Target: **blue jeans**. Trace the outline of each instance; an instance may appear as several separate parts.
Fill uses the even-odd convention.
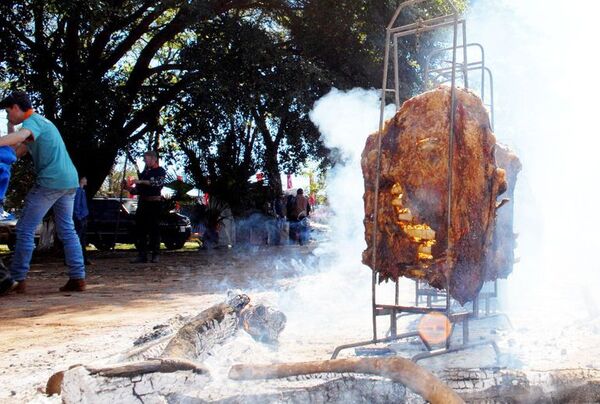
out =
[[[25,279],[28,272],[33,251],[35,247],[34,240],[34,234],[37,227],[42,221],[46,213],[53,207],[56,228],[58,235],[64,246],[65,260],[69,270],[69,279],[85,279],[85,269],[81,246],[72,220],[75,189],[52,189],[35,185],[28,194],[25,200],[25,205],[22,211],[16,227],[16,246],[11,266],[11,277],[18,282]]]

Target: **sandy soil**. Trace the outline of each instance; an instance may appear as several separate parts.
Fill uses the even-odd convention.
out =
[[[79,363],[90,364],[106,362],[131,348],[136,338],[177,315],[194,315],[216,303],[223,301],[228,290],[240,289],[256,302],[264,301],[282,310],[289,318],[278,347],[264,347],[243,337],[222,352],[231,358],[218,364],[225,378],[225,368],[235,362],[266,362],[328,359],[336,345],[371,339],[370,298],[370,272],[358,264],[356,248],[337,247],[332,249],[325,243],[302,247],[296,246],[164,253],[160,264],[132,265],[133,252],[92,253],[93,266],[88,269],[88,291],[81,293],[59,293],[58,288],[67,280],[61,259],[39,258],[34,260],[28,281],[28,294],[0,297],[0,402],[61,402],[58,398],[47,399],[42,393],[49,375]],[[455,367],[479,367],[500,365],[516,369],[546,370],[572,368],[598,368],[600,361],[600,318],[588,315],[583,306],[574,311],[573,296],[556,294],[558,288],[550,286],[539,288],[538,305],[525,305],[510,315],[515,329],[509,330],[501,319],[473,322],[470,340],[495,339],[503,353],[498,364],[493,349],[487,347],[419,362],[432,370]],[[421,351],[423,347],[413,339],[391,345],[399,354],[409,357]],[[414,295],[414,286],[409,282],[401,286],[401,296],[410,300]],[[400,324],[399,331],[414,329],[417,320],[413,317]],[[386,318],[378,320],[381,335],[389,326]],[[341,356],[354,355],[354,350],[347,350]],[[337,257],[330,254],[330,250],[338,250]],[[460,338],[460,328],[454,338]]]
[[[247,250],[202,252],[190,251],[163,254],[160,264],[133,265],[128,262],[135,256],[133,252],[98,253],[90,255],[95,265],[88,267],[88,290],[83,293],[62,293],[57,290],[67,280],[62,260],[43,258],[34,259],[28,280],[27,293],[23,295],[9,295],[1,298],[0,323],[0,402],[22,402],[43,397],[39,393],[52,373],[77,363],[88,363],[110,357],[132,347],[133,340],[156,325],[178,314],[185,315],[195,314],[217,302],[222,301],[228,288],[238,288],[245,291],[252,290],[255,295],[273,288],[277,281],[295,276],[294,265],[283,265],[291,257],[301,261],[310,257],[310,248],[289,246],[284,248],[273,247],[266,250]]]

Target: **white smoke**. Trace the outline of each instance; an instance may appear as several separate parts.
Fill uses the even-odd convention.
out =
[[[599,190],[597,183],[600,161],[596,156],[597,96],[600,85],[594,79],[596,29],[593,20],[596,7],[593,2],[580,0],[563,5],[541,0],[518,1],[514,0],[488,1],[474,1],[468,19],[468,41],[481,43],[486,49],[486,64],[493,70],[495,85],[495,132],[499,141],[508,145],[517,153],[523,164],[515,195],[515,231],[519,233],[517,255],[520,259],[508,281],[500,285],[507,298],[505,306],[517,326],[531,326],[543,331],[545,319],[566,325],[588,315],[590,302],[594,304],[593,286],[600,284],[600,267],[593,258],[600,244],[594,233],[600,224],[597,205]],[[360,158],[367,136],[378,129],[380,101],[378,91],[358,89],[345,92],[334,89],[316,103],[310,117],[320,131],[327,147],[340,149],[345,159],[327,174],[327,193],[334,215],[331,221],[332,243],[317,249],[324,256],[336,252],[331,260],[323,259],[319,273],[298,280],[291,290],[281,296],[280,307],[288,316],[289,333],[287,339],[303,340],[308,333],[327,339],[328,332],[347,326],[347,343],[370,335],[370,269],[361,264],[361,254],[365,247],[362,197],[364,189]],[[413,291],[406,289],[401,299],[411,301]],[[391,105],[386,111],[387,118],[394,112]]]
[[[288,317],[288,326],[284,337],[288,339],[306,340],[307,333],[326,341],[331,350],[331,336],[335,335],[339,339],[342,334],[346,342],[364,339],[371,334],[371,270],[361,263],[361,254],[366,247],[363,224],[364,210],[363,202],[364,186],[360,163],[360,157],[368,136],[378,130],[380,109],[378,91],[358,89],[345,92],[334,89],[315,103],[310,117],[320,131],[324,142],[328,147],[339,149],[343,156],[343,162],[337,164],[327,175],[327,196],[333,215],[328,223],[330,227],[330,240],[314,250],[320,257],[320,267],[318,272],[295,281],[294,287],[280,297],[279,305]]]
[[[338,241],[350,243],[359,249],[347,252],[360,261],[360,253],[365,248],[363,223],[364,211],[362,196],[364,192],[364,188],[360,162],[360,157],[368,135],[375,133],[378,129],[380,117],[380,93],[374,90],[355,89],[345,92],[333,89],[325,96],[316,102],[309,116],[320,131],[322,139],[327,147],[340,149],[345,160],[329,172],[327,179],[327,193],[330,204],[335,213],[332,224],[336,231],[336,237]],[[393,104],[385,111],[388,118],[394,111]]]
[[[515,227],[519,235],[518,254],[521,259],[507,285],[511,306],[534,303],[528,298],[532,297],[545,303],[562,302],[570,296],[570,310],[582,307],[581,286],[598,285],[600,280],[600,264],[593,258],[600,245],[596,234],[600,221],[598,213],[600,160],[598,156],[598,100],[600,85],[594,73],[598,58],[596,51],[600,28],[596,21],[600,2],[580,0],[565,2],[537,0],[475,1],[468,17],[469,42],[481,42],[486,48],[486,62],[494,71],[496,102],[496,137],[514,147],[523,163],[523,170],[517,184]]]
[[[595,259],[595,252],[600,250],[600,242],[595,234],[600,224],[598,204],[600,200],[598,144],[598,97],[600,85],[594,74],[599,26],[595,21],[600,2],[578,0],[569,3],[539,0],[473,0],[468,17],[468,41],[481,43],[486,49],[486,64],[493,70],[495,85],[495,132],[499,141],[512,147],[524,163],[515,194],[515,231],[519,234],[517,255],[520,259],[508,281],[500,285],[507,299],[505,305],[517,326],[527,325],[543,329],[543,319],[566,325],[593,312],[588,306],[600,303],[592,291],[600,282],[600,266]],[[379,119],[379,92],[359,89],[343,92],[334,89],[316,104],[310,116],[321,132],[327,146],[341,149],[347,161],[329,172],[327,193],[335,215],[331,223],[339,259],[325,272],[334,282],[323,288],[307,284],[296,289],[313,297],[316,303],[332,299],[363,308],[361,333],[369,329],[370,270],[361,264],[360,254],[364,249],[363,208],[362,195],[364,191],[359,158],[367,136],[377,130]],[[352,300],[342,290],[354,293]]]

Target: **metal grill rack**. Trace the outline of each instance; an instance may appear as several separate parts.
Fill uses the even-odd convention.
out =
[[[412,306],[399,305],[399,280],[395,281],[395,301],[393,305],[378,303],[377,261],[378,203],[381,157],[381,137],[379,137],[374,198],[374,226],[371,261],[372,275],[372,322],[373,336],[371,340],[337,346],[332,355],[332,359],[336,358],[342,350],[395,341],[407,338],[418,337],[427,350],[412,357],[414,361],[489,344],[499,357],[499,348],[493,340],[486,340],[474,342],[469,340],[469,320],[479,316],[479,297],[484,298],[486,302],[486,309],[489,315],[489,299],[496,296],[497,288],[495,284],[493,294],[478,297],[474,299],[472,311],[463,310],[455,311],[451,310],[451,300],[448,282],[444,290],[433,292],[424,287],[417,281],[416,303]],[[384,127],[384,116],[387,95],[391,93],[394,97],[396,111],[400,109],[400,92],[398,40],[404,37],[421,34],[445,28],[452,28],[452,47],[437,50],[428,55],[426,61],[424,82],[426,87],[430,84],[450,83],[451,92],[448,159],[448,189],[452,189],[454,179],[452,173],[454,132],[456,113],[456,88],[459,74],[465,88],[469,87],[469,72],[481,70],[482,74],[480,89],[481,98],[484,100],[486,84],[489,89],[490,99],[489,108],[493,110],[492,72],[485,66],[485,55],[481,44],[467,44],[466,21],[460,15],[452,0],[444,0],[451,13],[446,15],[416,22],[401,26],[397,26],[401,12],[407,8],[428,0],[408,0],[399,5],[386,29],[386,44],[383,71],[379,129],[380,134]],[[450,321],[450,326],[446,325],[446,337],[443,348],[433,347],[422,334],[415,331],[398,334],[398,319],[403,316],[428,314],[441,312]],[[389,316],[390,325],[388,335],[380,338],[377,329],[377,317]],[[460,344],[450,345],[455,324],[462,324],[462,340]],[[468,48],[477,47],[481,50],[481,58],[469,64],[467,56]],[[448,191],[447,216],[448,229],[452,228],[451,217],[452,193]],[[431,66],[438,55],[449,55],[450,61]],[[425,295],[429,303],[425,306],[418,306],[420,295]],[[446,251],[447,258],[452,256],[453,246],[450,239]],[[393,86],[389,87],[388,79],[391,62]],[[460,50],[462,54],[461,62],[456,60]],[[443,304],[432,304],[433,301]]]
[[[457,63],[457,82],[461,81],[464,88],[474,89],[473,80],[469,83],[468,72],[476,72],[480,79],[479,83],[479,96],[484,104],[489,109],[491,129],[494,130],[495,113],[494,108],[494,97],[493,74],[490,68],[486,66],[485,59],[485,51],[483,46],[478,43],[469,43],[465,46],[461,45],[457,47],[464,50],[475,49],[479,51],[479,58],[473,60],[471,52],[467,63],[467,59]],[[434,50],[426,56],[424,70],[424,91],[442,84],[446,84],[450,82],[453,68],[450,62],[443,59],[454,48],[448,47]],[[439,58],[443,58],[438,64],[438,66],[432,65]],[[462,54],[466,58],[467,52]]]

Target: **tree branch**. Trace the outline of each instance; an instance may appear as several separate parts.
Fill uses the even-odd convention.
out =
[[[135,44],[148,30],[150,26],[166,9],[163,3],[162,5],[156,7],[155,10],[146,15],[140,22],[139,24],[129,31],[129,35],[121,42],[114,49],[101,63],[100,71],[107,71],[129,52]]]
[[[147,78],[151,77],[152,75],[161,73],[166,71],[177,70],[183,70],[184,66],[183,64],[165,64],[149,69],[148,69],[146,77]]]
[[[129,15],[125,18],[118,20],[112,20],[96,35],[93,43],[91,43],[89,57],[91,66],[95,65],[100,59],[102,54],[110,40],[112,34],[130,25],[143,16],[144,14],[155,2],[148,0],[143,3],[139,8],[139,9]],[[121,4],[123,4],[123,0],[114,5],[117,7]]]
[[[187,73],[180,81],[158,95],[153,103],[137,113],[123,128],[123,133],[128,134],[134,133],[135,131],[145,123],[151,122],[153,117],[157,116],[162,108],[170,102],[184,89],[188,86],[190,82],[198,76],[198,73]],[[129,143],[140,139],[141,136],[136,135],[132,137],[128,137],[126,143]]]
[[[182,32],[186,25],[187,11],[187,7],[183,6],[174,17],[166,26],[153,36],[141,52],[132,70],[126,84],[126,91],[131,96],[137,93],[146,77],[148,68],[152,60],[160,48],[167,42],[175,37],[178,33]]]

